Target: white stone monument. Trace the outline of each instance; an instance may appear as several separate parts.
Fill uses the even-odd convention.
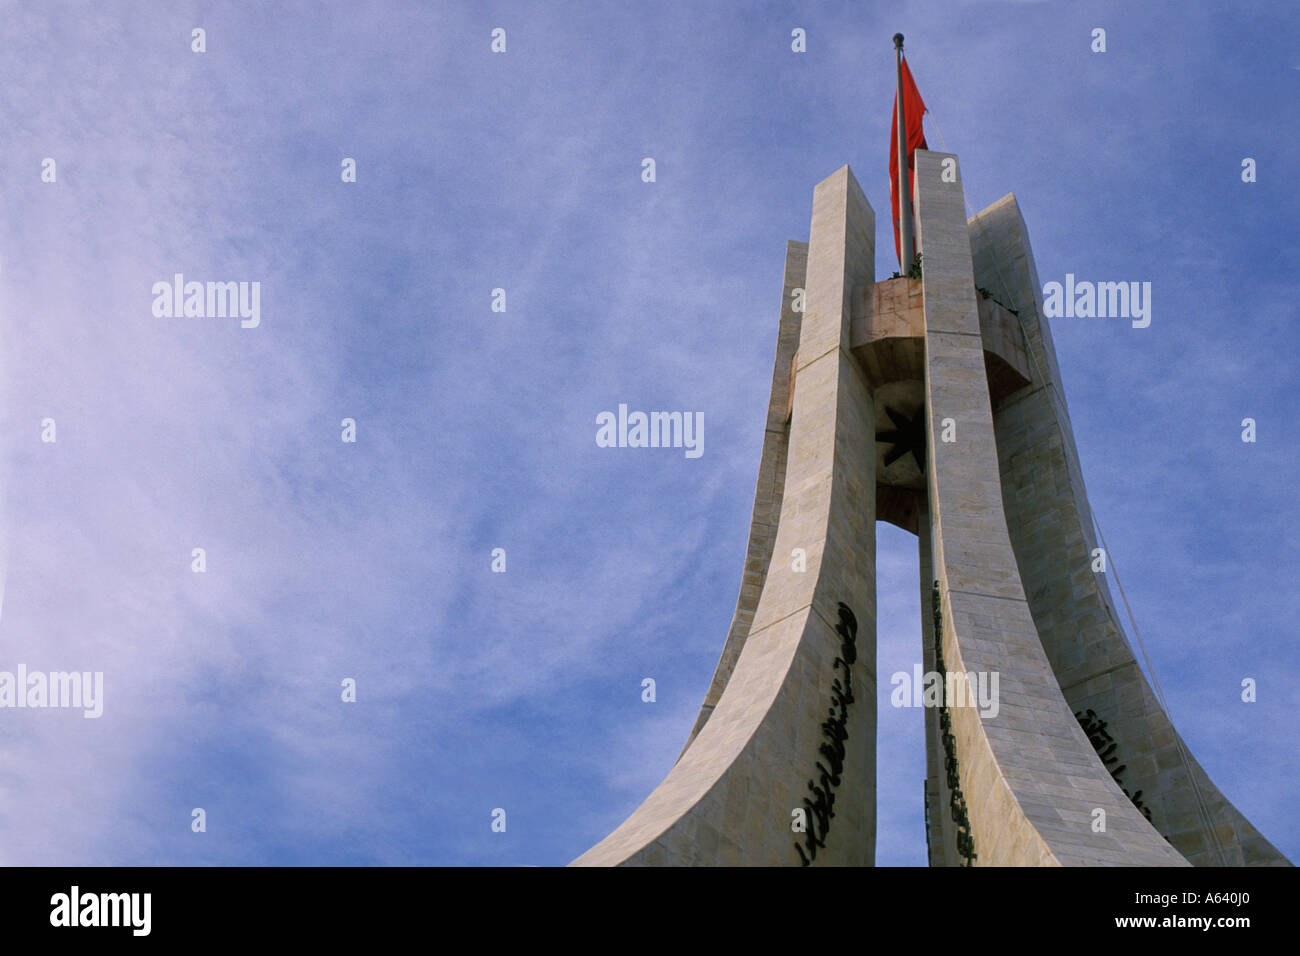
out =
[[[774,375],[740,598],[718,668],[686,747],[667,777],[617,830],[574,861],[578,865],[873,865],[875,853],[876,615],[875,524],[887,520],[918,535],[925,671],[947,675],[943,705],[927,707],[926,815],[930,865],[1290,865],[1219,791],[1187,751],[1137,665],[1106,588],[1091,566],[1097,545],[1026,227],[1011,194],[968,221],[957,156],[916,149],[913,203],[922,277],[874,281],[874,213],[847,165],[815,187],[809,243],[788,242]],[[985,692],[996,679],[997,707],[971,706],[958,675]]]

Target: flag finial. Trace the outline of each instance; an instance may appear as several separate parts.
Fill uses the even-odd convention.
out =
[[[900,33],[895,33],[893,38],[896,49],[901,50],[903,47],[904,35]]]

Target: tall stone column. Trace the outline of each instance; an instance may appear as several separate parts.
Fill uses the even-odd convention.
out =
[[[966,706],[950,707],[961,790],[978,865],[1187,865],[1185,861],[1151,826],[1115,784],[1066,704],[1040,643],[1022,586],[1003,511],[1001,482],[960,172],[956,156],[917,150],[915,190],[924,302],[929,494],[936,575],[941,587],[943,632],[937,636],[948,671],[999,677],[997,710]],[[1106,832],[1096,832],[1092,825],[1097,810],[1105,812]]]
[[[748,637],[771,563],[783,500],[790,435],[790,420],[795,358],[798,349],[803,311],[797,305],[804,289],[809,248],[807,243],[790,240],[787,245],[776,352],[758,480],[756,486],[747,551],[739,596],[723,652],[695,724],[682,752],[689,748],[720,700]]]
[[[970,233],[977,284],[991,290],[1017,311],[1031,355],[1036,381],[1008,396],[995,410],[998,457],[1009,533],[1035,625],[1055,677],[1070,709],[1102,724],[1122,787],[1141,801],[1157,831],[1195,865],[1290,865],[1288,861],[1218,789],[1188,750],[1149,685],[1125,637],[1105,583],[1114,561],[1095,569],[1097,541],[1050,330],[1042,312],[1041,291],[1026,227],[1014,196],[1007,195],[971,220]]]
[[[867,381],[849,347],[853,291],[874,280],[874,214],[847,165],[816,186],[807,255],[805,304],[793,377],[793,404],[778,528],[753,620],[716,703],[665,780],[619,828],[575,861],[575,865],[704,864],[798,865],[807,858],[815,864],[872,865],[875,839],[875,502],[874,411]],[[791,823],[802,813],[814,833],[796,832]],[[827,725],[841,725],[848,737],[828,736]],[[851,652],[844,643],[855,630]]]

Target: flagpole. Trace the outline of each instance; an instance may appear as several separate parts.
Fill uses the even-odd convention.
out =
[[[910,177],[908,173],[908,141],[902,79],[902,56],[904,37],[900,32],[893,36],[896,52],[897,90],[896,94],[897,108],[896,112],[898,181],[900,224],[900,268],[904,275],[911,267],[915,257],[914,250]]]

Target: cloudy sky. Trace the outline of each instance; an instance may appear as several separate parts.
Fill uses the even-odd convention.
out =
[[[1028,223],[1041,279],[1143,280],[1154,287],[1150,328],[1107,319],[1058,319],[1052,327],[1089,493],[1181,733],[1220,787],[1285,854],[1300,859],[1300,824],[1294,812],[1298,728],[1297,327],[1300,17],[1290,3],[365,3],[248,5],[186,2],[0,4],[0,349],[3,483],[0,669],[103,671],[103,717],[64,710],[0,710],[0,864],[563,864],[605,836],[662,780],[689,732],[721,651],[739,586],[772,367],[786,239],[807,239],[813,186],[848,162],[877,212],[877,274],[892,272],[887,171],[894,32],[904,31],[933,146],[959,154],[973,212],[1014,190]],[[921,712],[895,709],[879,707],[880,864],[923,865]],[[920,655],[915,538],[880,526],[879,672],[909,671]],[[704,451],[597,448],[595,417],[618,406],[703,413]],[[260,321],[154,315],[153,284],[185,280],[260,282]],[[1258,703],[1240,702],[1241,678],[1258,680]],[[641,702],[642,678],[657,680],[657,702]],[[1258,442],[1241,442],[1244,417],[1257,420]],[[1244,157],[1257,160],[1258,182],[1242,183]],[[492,809],[506,809],[506,833],[491,832]],[[1106,53],[1090,51],[1095,27],[1106,29]],[[791,51],[793,29],[806,30],[807,52]],[[343,679],[356,680],[357,702],[341,701]]]

